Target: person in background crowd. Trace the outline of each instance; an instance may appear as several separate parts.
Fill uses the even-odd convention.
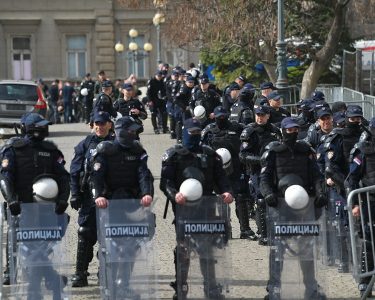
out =
[[[64,86],[62,90],[62,95],[64,106],[64,123],[70,123],[72,122],[73,114],[72,116],[73,106],[73,99],[75,95],[75,91],[74,88],[69,81],[67,81]]]
[[[168,133],[168,129],[167,125],[168,115],[166,111],[166,103],[165,98],[166,94],[165,85],[163,81],[163,74],[160,70],[155,73],[155,76],[148,81],[147,88],[147,96],[149,100],[148,104],[151,112],[151,119],[153,128],[155,134],[160,134],[158,126],[157,117],[161,115],[162,123],[163,133]]]
[[[59,84],[60,80],[56,79],[52,82],[52,83],[49,90],[49,96],[50,94],[48,101],[49,108],[49,112],[50,114],[49,119],[53,124],[57,124],[60,121],[58,117],[57,107],[57,103],[59,99]]]
[[[79,95],[84,107],[84,115],[83,117],[87,125],[88,124],[90,123],[90,116],[93,108],[93,104],[94,94],[95,83],[91,78],[91,74],[87,73],[85,76],[84,80],[82,81],[80,91],[80,95]]]
[[[278,127],[280,127],[281,122],[285,117],[289,117],[291,116],[290,112],[282,107],[282,96],[276,91],[272,91],[274,92],[269,93],[267,97],[271,111],[270,109],[270,118],[269,122],[274,124]]]

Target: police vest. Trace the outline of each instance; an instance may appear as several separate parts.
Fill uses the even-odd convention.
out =
[[[25,143],[22,139],[20,143],[15,143],[13,147],[15,154],[16,177],[15,184],[15,190],[19,196],[19,200],[24,203],[29,203],[33,202],[33,193],[32,186],[36,177],[43,174],[54,174],[54,165],[57,158],[56,153],[57,149],[56,145],[48,141],[36,142],[38,143],[31,142]]]
[[[361,146],[361,149],[364,155],[364,162],[363,162],[365,166],[364,173],[362,180],[364,186],[370,186],[375,185],[375,147],[374,143],[370,142],[363,142]]]
[[[286,146],[282,144],[274,150],[276,153],[275,162],[276,174],[277,178],[276,179],[278,185],[279,180],[285,176],[290,174],[294,174],[300,177],[303,182],[303,186],[307,192],[311,191],[313,182],[311,169],[309,169],[310,161],[310,155],[312,155],[310,148],[305,142],[297,142],[292,152]]]

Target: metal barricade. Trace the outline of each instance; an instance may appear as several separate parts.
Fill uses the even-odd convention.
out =
[[[362,295],[361,299],[366,299],[369,294],[371,293],[372,287],[375,281],[375,231],[374,227],[375,217],[375,209],[373,214],[371,211],[375,206],[375,186],[360,188],[352,191],[348,196],[348,211],[350,208],[349,217],[350,239],[351,239],[353,266],[353,275],[357,282],[362,278],[371,276],[371,280],[368,284],[366,291]],[[358,201],[360,210],[360,218],[355,218],[351,212],[351,208],[356,197],[358,197]],[[363,259],[364,265],[361,263]],[[364,272],[361,268],[365,268]],[[369,264],[370,260],[373,263]]]

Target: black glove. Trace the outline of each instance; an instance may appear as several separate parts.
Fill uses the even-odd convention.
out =
[[[77,210],[81,208],[82,204],[82,195],[80,194],[76,194],[78,195],[72,195],[70,199],[70,204],[73,209]]]
[[[268,206],[272,207],[276,207],[278,203],[278,200],[276,195],[274,194],[269,194],[265,196],[264,199],[266,202]]]
[[[316,198],[314,202],[315,207],[319,208],[323,207],[328,204],[328,199],[325,193],[320,193]]]
[[[68,203],[65,201],[58,201],[57,203],[56,201],[55,212],[55,213],[59,215],[64,213],[67,207],[68,207]]]
[[[21,212],[21,207],[20,202],[16,201],[10,203],[8,203],[8,206],[12,215],[15,216],[20,214]]]

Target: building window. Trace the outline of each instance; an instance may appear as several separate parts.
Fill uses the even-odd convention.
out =
[[[12,37],[12,62],[13,78],[16,80],[30,80],[32,79],[31,56],[30,37]]]
[[[67,36],[67,58],[68,78],[81,78],[85,76],[86,70],[86,59],[87,55],[86,42],[86,36],[82,35],[78,36]]]
[[[145,61],[145,57],[146,51],[143,50],[143,46],[145,42],[145,36],[143,35],[138,35],[137,37],[132,40],[137,43],[138,47],[138,50],[134,53],[129,53],[130,56],[128,62],[128,67],[129,73],[135,73],[136,76],[140,78],[145,78],[145,65],[146,65]],[[131,37],[128,37],[129,41],[131,41]]]

